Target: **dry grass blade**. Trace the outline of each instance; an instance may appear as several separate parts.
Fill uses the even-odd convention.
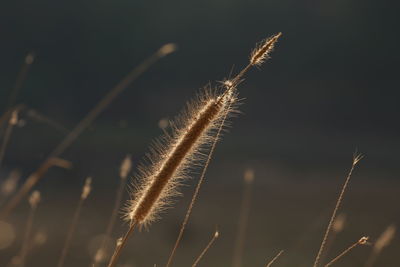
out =
[[[26,257],[29,249],[31,235],[34,218],[35,213],[39,202],[41,198],[40,193],[39,191],[33,191],[29,199],[30,209],[29,215],[27,220],[23,242],[19,258],[20,266],[23,267],[25,266]]]
[[[321,256],[323,252],[330,232],[334,221],[336,217],[337,211],[338,211],[349,183],[350,179],[355,167],[359,161],[364,157],[360,154],[355,153],[353,157],[353,160],[352,165],[344,183],[341,190],[339,195],[334,209],[332,214],[328,225],[326,230],[321,244],[313,266],[316,267],[319,265]]]
[[[46,160],[42,164],[35,173],[40,173],[40,176],[36,175],[35,179],[28,179],[14,197],[10,201],[3,212],[1,212],[0,218],[4,218],[18,205],[21,200],[43,176],[50,166],[49,161],[50,160],[55,157],[59,157],[76,139],[82,132],[85,129],[89,126],[106,107],[135,80],[151,66],[160,59],[176,50],[176,46],[172,44],[168,44],[163,46],[155,53],[145,60],[138,66],[131,71],[130,73],[105,95],[102,99],[75,127],[59,144],[50,154]]]
[[[273,266],[272,265],[281,255],[284,251],[285,250],[282,250],[269,262],[268,263],[266,266],[267,267]]]
[[[242,201],[240,208],[239,220],[238,224],[237,233],[233,255],[232,266],[236,267],[240,267],[242,264],[242,260],[245,243],[246,232],[249,215],[251,201],[252,189],[254,178],[254,171],[251,169],[247,169],[244,174],[244,189]]]
[[[356,242],[346,249],[336,257],[330,261],[330,262],[325,265],[325,267],[329,267],[330,266],[334,263],[336,262],[351,251],[351,250],[360,245],[364,245],[369,244],[368,241],[369,238],[367,237],[363,237]]]
[[[79,201],[76,209],[69,229],[67,235],[57,266],[60,267],[64,266],[64,263],[71,243],[73,235],[75,231],[79,218],[81,212],[82,206],[84,202],[90,193],[91,191],[91,177],[88,177],[85,181]]]
[[[217,231],[216,230],[213,236],[207,245],[195,261],[192,266],[192,267],[196,267],[200,261],[207,252],[212,245],[219,236],[219,232]]]

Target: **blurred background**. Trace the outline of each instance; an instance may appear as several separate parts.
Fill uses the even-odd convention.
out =
[[[173,266],[190,266],[209,240],[218,225],[220,236],[199,266],[231,266],[244,187],[243,174],[248,167],[255,173],[241,266],[263,266],[281,249],[286,250],[274,266],[312,266],[340,188],[351,165],[353,153],[356,149],[365,155],[355,171],[340,212],[346,214],[345,224],[327,253],[326,259],[332,258],[365,234],[374,242],[387,227],[400,222],[400,169],[398,153],[400,149],[399,98],[399,4],[393,1],[351,0],[324,1],[309,0],[119,1],[10,1],[3,3],[0,13],[0,108],[2,113],[8,109],[19,74],[28,55],[36,55],[13,103],[26,105],[11,135],[0,167],[0,182],[4,182],[13,170],[18,169],[22,174],[19,184],[42,163],[48,154],[94,105],[133,68],[164,44],[172,42],[178,45],[178,51],[160,60],[127,88],[61,156],[73,164],[71,170],[53,167],[35,187],[43,194],[32,227],[32,235],[41,234],[42,239],[27,255],[26,266],[56,266],[86,176],[93,176],[93,191],[85,203],[64,266],[89,266],[96,242],[104,231],[111,213],[119,180],[119,166],[125,155],[131,154],[133,162],[132,175],[152,140],[161,134],[160,120],[173,119],[201,87],[235,74],[247,63],[249,55],[256,43],[277,32],[283,33],[270,60],[259,69],[252,69],[240,87],[243,114],[232,120],[233,125],[218,146]],[[176,204],[146,231],[135,233],[121,257],[121,267],[165,265],[199,175],[194,173]],[[22,246],[29,208],[25,199],[7,219],[0,222],[0,266],[8,266],[12,257],[18,254]],[[389,267],[399,266],[400,237],[396,235],[390,245],[382,251],[374,266]],[[363,266],[373,250],[372,246],[361,246],[342,259],[336,266]],[[113,232],[113,241],[126,230],[127,225],[118,220]]]

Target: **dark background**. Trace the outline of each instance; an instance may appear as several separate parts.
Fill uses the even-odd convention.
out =
[[[68,131],[129,71],[166,42],[178,43],[179,50],[160,61],[130,86],[62,156],[74,164],[73,170],[52,169],[38,185],[44,200],[38,211],[34,227],[44,229],[48,235],[47,243],[29,256],[27,266],[52,266],[56,261],[85,176],[92,175],[94,190],[87,203],[67,263],[71,266],[87,266],[89,261],[88,240],[104,230],[109,215],[118,180],[117,174],[120,162],[127,153],[132,154],[136,166],[152,139],[162,133],[157,125],[160,118],[173,118],[188,100],[205,84],[227,78],[233,66],[234,74],[244,66],[255,43],[277,32],[283,34],[270,60],[259,69],[252,70],[240,88],[241,97],[245,98],[241,110],[244,114],[233,120],[233,126],[217,149],[185,239],[176,261],[176,266],[188,266],[206,243],[217,223],[222,235],[205,259],[202,266],[229,266],[231,258],[242,188],[242,173],[247,166],[255,169],[256,177],[243,266],[261,266],[280,249],[286,249],[279,266],[310,266],[317,250],[338,190],[350,165],[353,152],[357,149],[365,155],[356,171],[342,210],[348,217],[347,227],[330,252],[331,258],[364,234],[375,240],[388,224],[399,222],[399,174],[398,153],[400,146],[398,66],[399,62],[398,3],[391,1],[352,0],[323,1],[279,0],[209,1],[9,1],[3,3],[0,12],[0,108],[5,111],[15,80],[27,53],[34,51],[36,58],[16,99]],[[13,169],[19,168],[25,177],[36,168],[65,135],[65,131],[48,124],[21,115],[26,124],[14,130],[1,167],[1,180]],[[132,239],[130,251],[126,251],[121,262],[137,266],[162,265],[167,257],[197,178],[183,189],[185,197],[158,222]],[[16,225],[17,239],[11,247],[0,251],[1,265],[19,250],[28,206],[24,202],[9,219]],[[398,236],[380,257],[377,266],[398,266],[400,261],[394,252],[400,248]],[[337,266],[362,266],[371,249],[363,246]],[[125,226],[117,224],[115,237],[122,232]]]

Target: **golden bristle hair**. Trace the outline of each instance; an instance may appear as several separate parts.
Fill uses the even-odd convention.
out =
[[[157,219],[159,213],[169,206],[173,197],[179,195],[177,188],[188,176],[190,170],[194,167],[199,166],[206,157],[204,153],[207,149],[211,141],[215,139],[215,131],[220,127],[221,123],[225,123],[224,117],[228,114],[228,117],[235,112],[238,100],[236,88],[232,87],[225,90],[222,88],[213,89],[207,88],[202,90],[195,100],[188,103],[186,108],[178,118],[170,123],[170,132],[166,131],[164,136],[154,142],[149,154],[146,157],[146,162],[139,166],[139,172],[136,176],[138,183],[134,184],[130,200],[126,209],[125,216],[127,220],[140,225],[145,225]]]

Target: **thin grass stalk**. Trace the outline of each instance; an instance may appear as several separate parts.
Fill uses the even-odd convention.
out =
[[[190,203],[181,226],[179,233],[166,265],[166,267],[169,267],[172,263],[174,257],[176,253],[176,251],[183,236],[184,231],[188,222],[190,216],[196,200],[198,196],[201,186],[203,183],[205,176],[207,170],[216,147],[216,145],[220,137],[223,127],[224,124],[226,120],[228,113],[225,113],[214,139],[208,155],[199,180],[196,187],[194,192]]]
[[[192,267],[196,267],[200,261],[210,248],[215,241],[219,236],[219,232],[217,231],[216,231],[211,239],[207,245],[203,250],[196,260],[195,261],[192,266]]]
[[[29,191],[34,185],[47,171],[51,166],[56,166],[68,169],[72,167],[71,163],[65,160],[58,158],[50,158],[43,163],[35,172],[30,175],[24,184],[12,198],[6,204],[2,209],[0,213],[0,219],[3,219],[8,216],[13,209],[22,199],[25,195],[29,193]]]
[[[324,267],[328,267],[332,265],[332,264],[336,262],[347,254],[356,247],[360,245],[364,245],[367,244],[368,240],[368,237],[363,237],[356,242],[350,246],[341,253],[340,254],[325,265],[324,266]]]
[[[339,214],[334,221],[332,227],[331,235],[330,236],[327,240],[326,245],[325,243],[325,248],[322,254],[321,253],[320,261],[323,265],[330,249],[334,243],[338,234],[343,230],[344,224],[344,223],[346,219],[344,214]]]
[[[30,244],[30,240],[32,229],[34,218],[36,212],[37,206],[40,200],[40,195],[39,191],[33,191],[29,199],[30,209],[25,229],[25,232],[22,245],[19,259],[20,261],[20,267],[25,267],[26,257],[27,256]]]
[[[46,116],[38,111],[34,109],[30,108],[26,113],[27,117],[37,122],[46,124],[51,127],[60,132],[64,134],[68,134],[70,131],[70,130],[66,128],[66,127],[54,120]]]
[[[31,52],[27,54],[24,61],[16,80],[15,86],[13,88],[9,97],[8,106],[7,110],[11,108],[15,103],[16,102],[17,96],[25,81],[30,68],[33,63],[35,58],[35,54]]]
[[[30,239],[26,254],[27,256],[32,251],[39,246],[43,245],[45,243],[46,239],[41,233],[36,233],[36,235],[32,236]],[[13,267],[20,266],[21,263],[20,258],[20,254],[18,254],[11,258],[11,259],[6,266],[9,267]]]
[[[108,248],[108,245],[106,241],[108,237],[111,237],[112,231],[114,227],[120,207],[126,184],[126,179],[131,168],[131,160],[128,154],[121,165],[120,172],[120,179],[118,188],[116,194],[113,210],[106,229],[105,234],[96,253],[91,266],[95,267],[98,263],[102,261]]]
[[[85,182],[85,184],[83,188],[82,193],[80,198],[76,209],[70,226],[67,235],[57,266],[59,267],[63,267],[73,236],[77,226],[83,204],[88,196],[91,190],[91,179],[92,178],[88,177]]]
[[[281,255],[284,251],[285,250],[281,250],[272,260],[267,263],[266,267],[268,267],[272,266],[272,265]]]
[[[344,183],[340,192],[334,209],[327,227],[321,244],[313,266],[316,267],[319,265],[321,256],[323,252],[330,232],[334,221],[336,217],[337,212],[339,209],[344,196],[346,190],[355,167],[360,160],[364,157],[360,154],[354,154],[353,159],[352,165]]]
[[[13,107],[16,101],[18,93],[22,87],[22,86],[25,81],[30,68],[30,67],[34,61],[35,56],[34,53],[29,53],[26,57],[18,74],[17,77],[15,84],[11,91],[6,109],[2,116],[0,118],[0,137],[2,134],[2,127],[5,122],[9,120],[9,118],[14,110],[19,106]]]
[[[8,144],[14,127],[18,122],[18,109],[14,109],[11,114],[8,124],[6,128],[4,136],[3,141],[0,148],[0,167],[1,167],[4,157],[6,149]]]
[[[30,175],[26,181],[21,187],[15,196],[9,201],[4,209],[0,213],[0,218],[6,218],[13,209],[19,204],[22,199],[45,174],[50,166],[49,162],[52,158],[60,156],[77,138],[97,117],[102,112],[106,109],[115,98],[125,90],[128,86],[145,72],[150,67],[160,59],[169,54],[175,51],[176,47],[172,44],[167,44],[162,47],[155,53],[143,61],[140,65],[136,67],[122,80],[106,95],[101,100],[75,127],[59,144],[49,155],[47,158],[34,173],[41,175]]]
[[[117,245],[115,250],[108,265],[108,267],[115,267],[119,258],[123,248],[124,248],[127,243],[127,241],[134,231],[135,229],[136,224],[133,220],[127,232],[121,240],[117,242]]]
[[[239,220],[234,250],[232,264],[233,267],[240,267],[242,264],[242,260],[245,244],[246,232],[250,209],[251,201],[252,190],[254,178],[254,174],[253,170],[249,169],[245,171],[243,182],[244,180],[244,188],[242,202],[240,208]]]

